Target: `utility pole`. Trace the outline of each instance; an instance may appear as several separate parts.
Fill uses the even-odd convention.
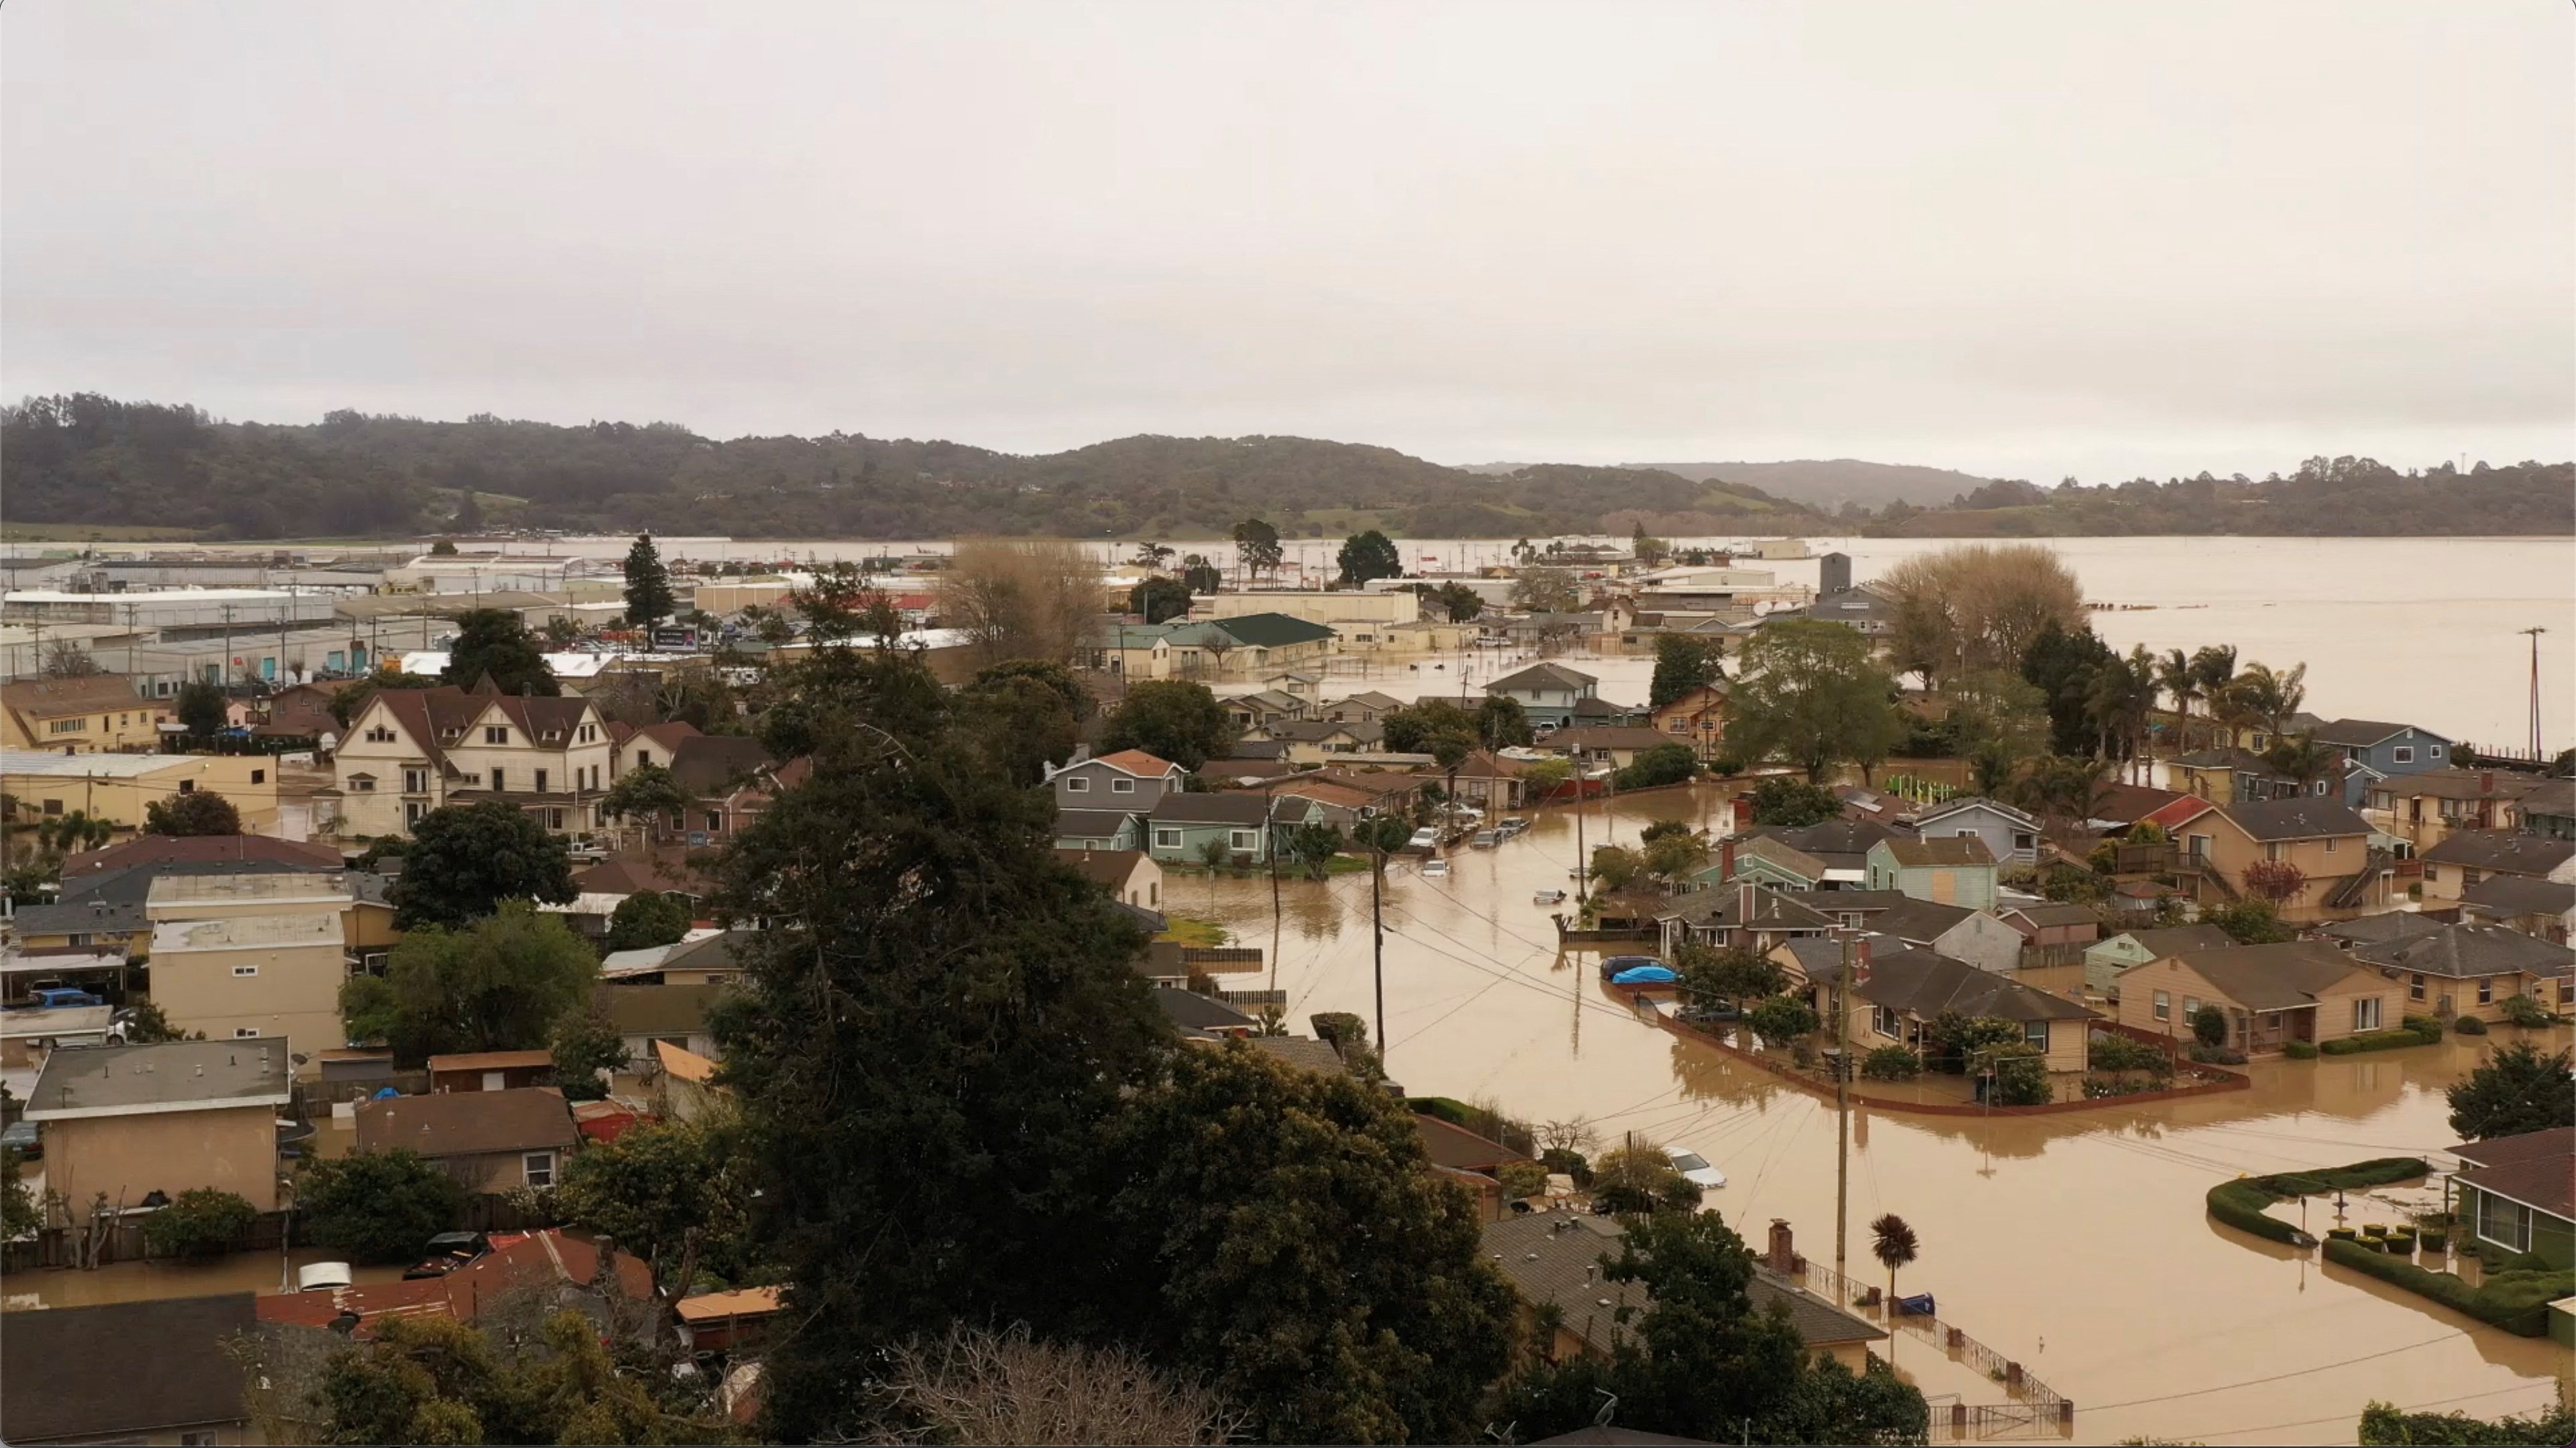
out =
[[[2538,645],[2540,635],[2548,631],[2545,627],[2535,626],[2521,631],[2531,638],[2531,664],[2529,690],[2530,724],[2530,747],[2533,758],[2538,761],[2544,751],[2540,716],[2541,694],[2540,690]]]
[[[1386,857],[1382,837],[1372,837],[1376,857],[1372,874],[1372,905],[1373,965],[1375,992],[1376,1031],[1381,1070],[1386,1066],[1389,1049],[1384,1023],[1382,888],[1383,869]]]
[[[232,627],[234,605],[228,603],[220,606],[225,629],[225,639],[221,675],[228,690],[231,680],[230,672],[233,658],[230,651],[233,646]]]
[[[1831,997],[1835,1013],[1837,1049],[1835,1059],[1837,1122],[1835,1269],[1838,1278],[1847,1279],[1846,1264],[1848,1227],[1849,1133],[1848,1064],[1848,994],[1855,965],[1856,950],[1853,932],[1848,929],[1841,931],[1840,965]]]

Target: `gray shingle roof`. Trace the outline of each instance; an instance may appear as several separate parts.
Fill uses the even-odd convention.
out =
[[[2460,865],[2485,870],[2544,877],[2576,855],[2576,841],[2553,839],[2523,831],[2461,831],[2451,834],[2421,856],[2429,863]]]
[[[9,1314],[7,1331],[0,1334],[0,1420],[10,1441],[144,1441],[149,1436],[197,1426],[241,1422],[245,1417],[243,1372],[224,1348],[228,1340],[257,1328],[252,1292],[69,1307]],[[149,1345],[149,1368],[118,1370],[118,1363],[132,1364],[137,1345]]]
[[[1905,868],[1947,868],[1992,866],[1997,863],[1992,852],[1982,839],[1974,836],[1894,838],[1881,843],[1898,865]]]
[[[1852,991],[1866,1001],[1929,1019],[1948,1009],[1973,1018],[1989,1017],[2018,1021],[2095,1019],[2095,1013],[2075,1003],[2022,985],[2003,975],[1927,951],[1909,951],[1889,959],[1880,959],[1874,948],[1870,969]]]
[[[1127,828],[1132,817],[1129,813],[1111,810],[1083,810],[1059,809],[1053,833],[1058,838],[1113,838],[1121,831]]]
[[[2036,828],[2036,819],[2026,812],[1986,796],[1959,796],[1920,813],[1918,823],[1927,825],[1950,814],[1975,809],[1988,811],[2027,828]]]
[[[215,1105],[288,1102],[292,1070],[286,1037],[271,1037],[103,1046],[52,1052],[29,1095],[26,1115],[35,1120],[81,1116],[106,1110],[122,1113],[192,1110]]]
[[[1243,645],[1267,648],[1278,648],[1330,639],[1335,636],[1330,628],[1282,613],[1265,612],[1208,620],[1209,625],[1219,628]]]
[[[2253,1012],[2314,1007],[2318,993],[2365,969],[2331,945],[2315,941],[2295,941],[2186,952],[2179,957],[2183,963],[2238,1005]]]
[[[23,906],[15,911],[16,928],[20,937],[91,933],[127,933],[146,929],[148,924],[143,899],[111,900],[100,898],[76,903]]]
[[[2389,911],[2321,925],[2313,928],[2313,933],[2339,941],[2349,946],[2367,943],[2383,943],[2430,934],[2442,928],[2443,922],[2429,919],[2414,911]]]
[[[1209,1032],[1252,1029],[1257,1023],[1255,1018],[1228,1004],[1185,990],[1157,987],[1151,993],[1157,1005],[1174,1025],[1186,1032]]]
[[[1212,824],[1259,826],[1265,820],[1265,801],[1261,794],[1206,793],[1166,794],[1147,817],[1157,824]]]
[[[2485,880],[2463,892],[2461,898],[2463,905],[2491,914],[2563,914],[2576,908],[2576,885],[2513,875],[2499,875]]]
[[[2369,748],[2412,727],[2403,724],[2353,719],[2339,719],[2319,726],[2312,733],[2317,742],[2352,748]]]
[[[2355,958],[2391,968],[2464,979],[2518,972],[2552,978],[2576,974],[2576,951],[2497,925],[2449,925],[2424,935],[2357,946],[2351,951]]]
[[[2222,805],[2220,811],[2258,842],[2369,835],[2371,828],[2361,816],[2337,800],[2319,796],[2300,796],[2291,798]]]
[[[1484,687],[1487,693],[1514,690],[1561,689],[1583,690],[1597,686],[1598,680],[1594,677],[1552,662],[1542,662],[1491,681]]]
[[[1657,914],[1656,919],[1679,919],[1697,928],[1731,928],[1748,923],[1757,930],[1821,930],[1833,928],[1840,922],[1794,895],[1757,885],[1754,889],[1754,908],[1749,922],[1738,918],[1741,893],[1739,884],[1730,884],[1678,898],[1669,908]]]
[[[2122,933],[2150,952],[2153,959],[2199,950],[2222,949],[2234,944],[2233,940],[2221,927],[2203,924],[2155,929],[2133,930]]]
[[[1546,1212],[1508,1217],[1484,1226],[1482,1246],[1495,1267],[1533,1304],[1555,1303],[1561,1311],[1564,1327],[1604,1350],[1623,1334],[1633,1337],[1633,1326],[1616,1323],[1615,1314],[1622,1305],[1642,1310],[1652,1302],[1643,1284],[1608,1282],[1600,1269],[1603,1258],[1619,1255],[1621,1229],[1614,1220],[1582,1214]],[[1746,1294],[1758,1308],[1776,1301],[1786,1304],[1792,1323],[1810,1347],[1884,1339],[1885,1331],[1758,1267]]]

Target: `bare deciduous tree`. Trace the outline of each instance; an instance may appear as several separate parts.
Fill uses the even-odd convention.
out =
[[[859,1440],[878,1443],[1203,1445],[1229,1442],[1246,1420],[1205,1387],[1167,1376],[1131,1350],[1034,1341],[1022,1325],[1002,1332],[953,1326],[945,1337],[892,1349],[880,1383],[888,1406],[907,1427]]]
[[[1021,658],[1067,663],[1076,657],[1107,604],[1100,566],[1078,545],[1069,541],[977,539],[960,542],[939,587],[940,612],[947,623],[970,634],[980,667]]]
[[[1977,545],[1950,548],[1905,560],[1872,586],[1895,603],[1895,622],[1890,644],[1898,671],[1922,674],[1928,682],[1967,670],[2017,670],[2032,640],[2052,623],[2070,632],[2082,626],[2085,614],[2079,581],[2050,548],[2035,544]]]

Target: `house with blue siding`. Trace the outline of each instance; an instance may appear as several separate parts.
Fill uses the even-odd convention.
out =
[[[1993,862],[2014,865],[2035,865],[2039,830],[2038,820],[2026,812],[1985,796],[1962,796],[1923,811],[1916,819],[1916,831],[1923,839],[1962,837],[1975,837],[1983,842]]]
[[[1899,892],[1911,898],[1980,911],[1992,910],[1997,898],[1997,863],[1982,841],[1972,835],[1937,838],[1894,838],[1874,844],[1868,853],[1866,890]]]
[[[1255,865],[1267,862],[1278,833],[1324,819],[1325,807],[1313,800],[1290,795],[1271,799],[1252,793],[1184,793],[1167,796],[1145,817],[1146,849],[1158,862],[1203,863],[1210,843],[1221,844],[1234,865]]]
[[[2341,719],[2316,726],[2311,735],[2317,742],[2332,748],[2345,765],[2343,793],[2347,807],[2359,808],[2372,780],[2450,767],[2454,741],[2415,726],[2367,720]]]

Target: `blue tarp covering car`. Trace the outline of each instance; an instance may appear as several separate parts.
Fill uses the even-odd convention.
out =
[[[1658,964],[1627,968],[1611,977],[1611,983],[1618,985],[1668,984],[1677,980],[1676,973],[1668,967]]]

